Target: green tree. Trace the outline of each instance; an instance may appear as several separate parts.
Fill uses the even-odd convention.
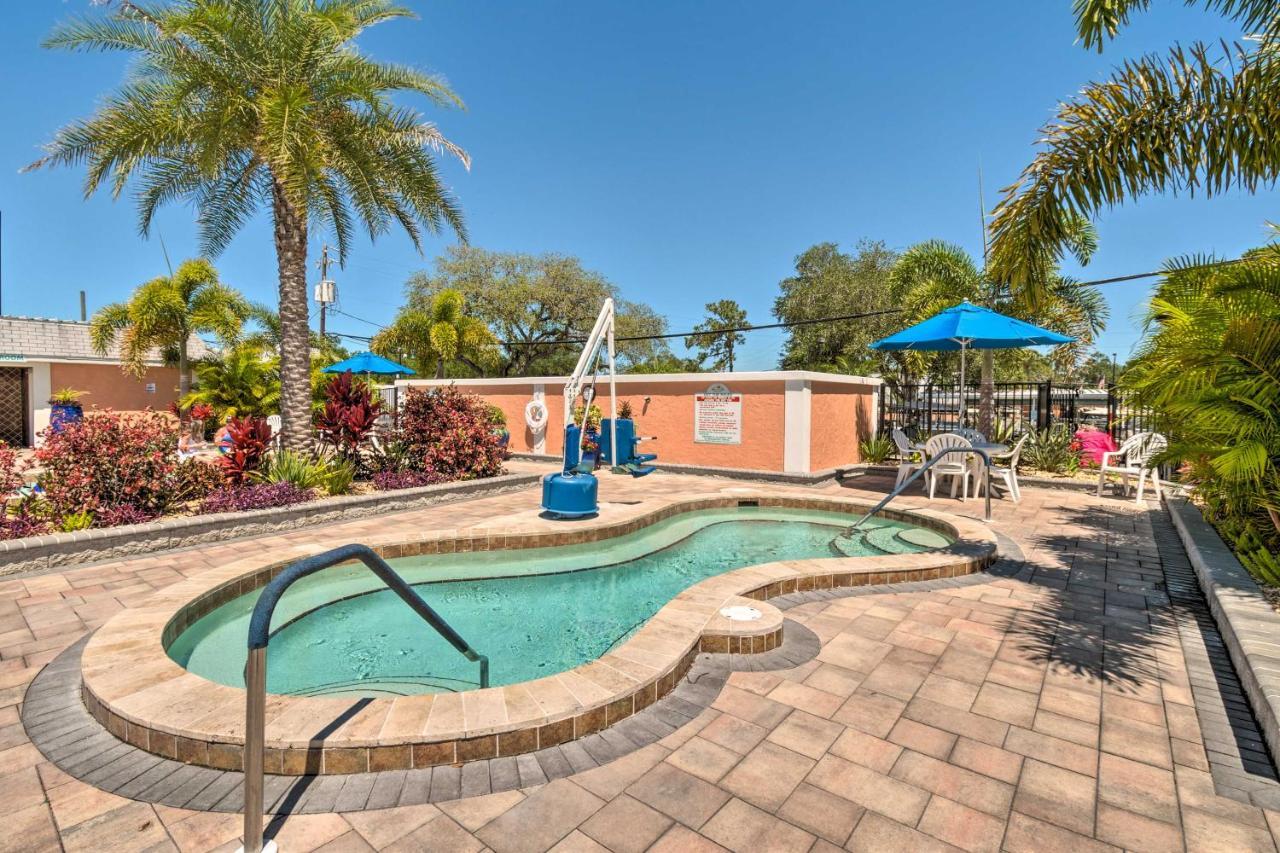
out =
[[[1048,271],[1069,242],[1072,221],[1147,193],[1187,191],[1212,196],[1238,188],[1251,192],[1274,184],[1280,173],[1280,7],[1276,0],[1186,0],[1238,22],[1251,36],[1247,45],[1174,45],[1165,56],[1151,55],[1123,62],[1108,79],[1087,85],[1075,98],[1060,105],[1056,117],[1042,129],[1040,150],[996,208],[992,228],[991,270],[993,278],[1039,296]],[[1083,46],[1099,50],[1151,0],[1075,0],[1077,32]]]
[[[1050,268],[1051,280],[1042,287],[1046,295],[1035,303],[1010,296],[1007,289],[995,283],[962,248],[936,239],[910,246],[896,262],[890,274],[890,289],[901,297],[903,310],[897,318],[899,326],[909,326],[965,300],[1076,338],[1075,342],[1056,347],[1050,360],[1063,368],[1073,367],[1103,329],[1109,310],[1099,294]],[[995,350],[981,350],[979,430],[990,433],[994,410]],[[906,375],[919,375],[927,371],[939,374],[944,363],[949,370],[952,357],[943,358],[937,353],[906,351],[892,354]],[[1082,261],[1087,261],[1093,236],[1080,233],[1074,243],[1081,247]]]
[[[91,343],[97,352],[105,355],[113,343],[119,342],[123,368],[139,377],[145,372],[147,359],[154,350],[159,350],[166,362],[177,366],[179,371],[179,398],[185,397],[192,388],[192,372],[189,356],[189,341],[194,334],[213,334],[229,344],[236,340],[249,313],[249,305],[237,291],[222,284],[215,269],[206,259],[185,260],[172,275],[158,277],[139,286],[127,301],[106,305],[96,313],[90,324]]]
[[[678,357],[668,352],[646,359],[632,363],[619,371],[631,374],[657,374],[690,373],[702,370],[702,364],[695,359]]]
[[[436,105],[456,106],[460,100],[442,81],[408,67],[371,61],[357,48],[356,39],[371,26],[412,13],[385,0],[176,0],[166,3],[120,3],[105,15],[73,19],[56,29],[45,45],[75,51],[122,51],[135,55],[127,79],[92,116],[60,129],[35,166],[86,164],[85,195],[107,184],[117,197],[132,183],[138,202],[140,231],[146,236],[159,206],[182,198],[194,204],[204,252],[214,256],[259,208],[270,205],[278,267],[283,434],[286,445],[302,448],[310,434],[307,257],[309,228],[329,227],[344,260],[352,237],[360,225],[374,237],[398,224],[419,247],[424,232],[449,228],[465,238],[461,213],[438,174],[434,156],[443,152],[466,161],[466,155],[404,102],[404,95],[423,95]]]
[[[711,358],[710,370],[733,372],[735,347],[746,342],[745,335],[731,330],[750,327],[745,310],[735,300],[723,299],[706,304],[707,318],[693,328],[697,334],[686,337],[684,341],[686,348],[698,350],[694,358],[700,366]]]
[[[1280,532],[1280,247],[1271,246],[1250,254],[1244,263],[1205,269],[1211,258],[1189,257],[1170,262],[1147,311],[1147,336],[1121,378],[1121,385],[1136,392],[1139,400],[1161,412],[1171,440],[1170,457],[1190,461],[1191,476],[1212,514],[1239,522],[1254,518],[1274,526],[1273,543]]]
[[[898,308],[898,301],[889,288],[889,274],[897,255],[881,241],[860,240],[851,253],[842,252],[835,242],[815,244],[795,258],[795,274],[780,281],[780,294],[774,299],[773,314],[780,322],[795,322]],[[898,329],[897,320],[892,314],[830,323],[789,327],[779,364],[783,369],[818,369],[834,364],[839,356],[856,373],[871,372],[879,368],[879,358],[866,345]]]
[[[667,321],[648,306],[621,299],[618,289],[600,274],[584,268],[578,259],[554,254],[534,255],[490,251],[473,247],[450,247],[445,255],[436,259],[434,272],[414,274],[406,286],[409,310],[429,311],[437,294],[448,289],[462,294],[471,314],[486,323],[502,342],[497,372],[504,376],[561,375],[572,372],[582,344],[564,343],[588,336],[605,298],[615,298],[617,338],[664,334]],[[619,370],[670,351],[662,340],[618,340]]]
[[[419,374],[434,373],[435,378],[444,378],[447,366],[459,361],[475,374],[483,376],[486,370],[494,367],[498,362],[497,340],[484,322],[467,314],[465,298],[456,290],[446,289],[435,293],[427,310],[410,307],[401,310],[392,325],[380,332],[372,341],[371,350],[388,358],[408,357]]]
[[[195,389],[182,397],[182,405],[187,408],[198,403],[210,405],[219,416],[264,416],[278,412],[280,397],[280,381],[278,360],[256,346],[241,344],[213,357],[199,361],[195,365],[197,383]]]

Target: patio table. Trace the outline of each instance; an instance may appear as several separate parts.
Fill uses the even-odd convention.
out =
[[[971,442],[974,449],[985,451],[990,457],[996,457],[1008,454],[1011,450],[1007,444],[991,442]],[[923,452],[926,450],[926,442],[918,442],[912,445],[913,449]]]

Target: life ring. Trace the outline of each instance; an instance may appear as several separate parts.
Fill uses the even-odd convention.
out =
[[[535,398],[529,402],[525,408],[525,415],[526,423],[533,432],[539,432],[545,427],[549,416],[547,408],[544,402]]]

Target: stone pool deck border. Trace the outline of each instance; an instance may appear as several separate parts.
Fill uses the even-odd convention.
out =
[[[531,682],[460,693],[363,700],[269,696],[267,712],[267,770],[275,774],[339,774],[389,769],[410,769],[522,754],[588,736],[628,717],[672,691],[700,651],[764,652],[777,645],[781,615],[764,599],[799,591],[950,578],[982,570],[997,557],[996,536],[979,522],[925,508],[885,515],[942,530],[957,540],[946,549],[918,554],[788,561],[740,569],[700,581],[667,603],[640,631],[607,655],[569,671]],[[240,763],[244,720],[244,690],[214,683],[184,670],[164,653],[165,644],[211,608],[262,585],[289,562],[316,549],[300,544],[287,553],[251,556],[210,570],[155,594],[141,607],[116,615],[88,642],[82,662],[85,702],[98,721],[122,740],[161,756],[220,769],[236,769]],[[623,535],[676,514],[704,509],[751,505],[842,511],[851,515],[869,508],[865,499],[781,495],[741,488],[733,494],[713,493],[664,499],[634,518],[605,522],[597,520],[562,530],[530,529],[427,531],[407,543],[401,534],[365,542],[385,557],[574,544]],[[767,615],[760,623],[728,623],[718,610],[749,600]]]
[[[1280,754],[1280,616],[1263,595],[1257,583],[1197,507],[1182,498],[1170,498],[1165,503],[1204,593],[1208,605],[1273,758]]]
[[[329,497],[287,507],[171,518],[141,524],[44,535],[0,542],[0,576],[67,567],[210,543],[419,508],[450,499],[491,495],[536,484],[542,474],[517,472],[489,478],[369,494]]]

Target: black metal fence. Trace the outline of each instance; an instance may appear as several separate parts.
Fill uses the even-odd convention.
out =
[[[1068,385],[1046,382],[1003,382],[994,384],[993,409],[995,419],[1018,434],[1031,429],[1042,430],[1063,422],[1074,430],[1087,423],[1108,432],[1118,444],[1137,432],[1156,429],[1154,413],[1149,409],[1135,405],[1113,386],[1102,388]],[[900,426],[913,439],[960,427],[961,396],[958,384],[929,384],[882,386],[879,407],[879,428],[882,434]],[[980,387],[975,384],[964,388],[965,425],[976,426],[981,399]]]

